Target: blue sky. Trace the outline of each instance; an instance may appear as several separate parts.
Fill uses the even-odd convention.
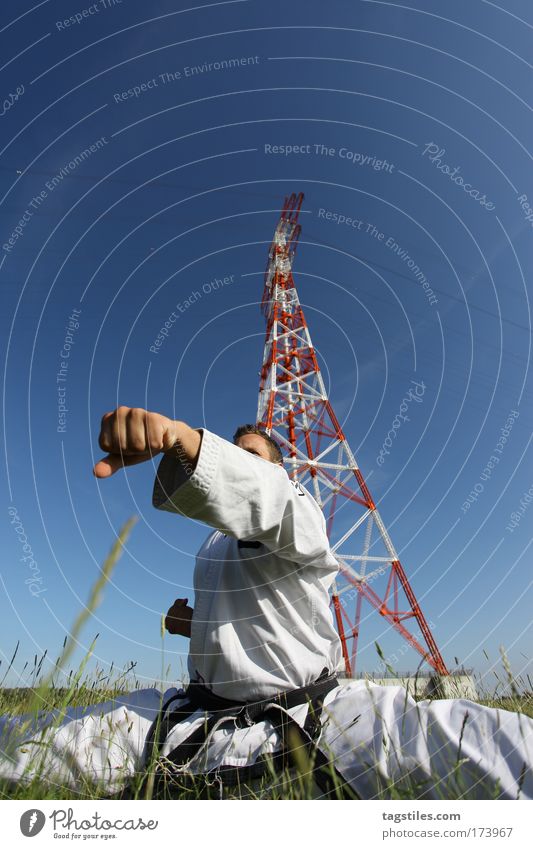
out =
[[[185,668],[187,640],[160,636],[160,616],[178,595],[193,599],[191,570],[206,527],[151,508],[154,469],[149,463],[99,483],[92,475],[101,415],[119,404],[146,407],[230,438],[236,424],[255,419],[264,327],[259,308],[267,251],[285,194],[305,192],[295,278],[332,401],[447,663],[473,667],[493,682],[502,644],[517,675],[531,673],[531,465],[530,284],[533,208],[530,38],[533,19],[526,1],[456,3],[421,2],[305,2],[139,3],[18,3],[3,19],[0,32],[3,59],[0,164],[0,260],[4,378],[2,581],[4,612],[0,625],[3,674],[18,640],[21,645],[8,683],[46,649],[54,660],[122,523],[133,513],[140,517],[99,609],[85,627],[73,666],[99,633],[91,668],[120,668],[134,660],[140,681],[152,682],[168,664],[170,679]],[[360,670],[376,668],[375,639],[397,669],[414,669],[418,658],[368,610],[360,643]],[[413,380],[426,387],[380,464],[378,455]],[[159,348],[153,343],[178,303],[179,318]],[[16,526],[32,550],[22,550]]]

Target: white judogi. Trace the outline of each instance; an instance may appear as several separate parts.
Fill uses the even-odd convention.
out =
[[[195,518],[216,528],[198,551],[194,576],[195,598],[188,667],[191,680],[201,680],[218,695],[238,701],[250,701],[309,684],[327,667],[330,672],[338,671],[342,662],[341,646],[330,609],[329,589],[339,567],[330,549],[323,512],[305,487],[291,481],[283,467],[251,454],[203,428],[201,448],[194,473],[186,481],[178,462],[167,454],[160,463],[152,500],[156,507]],[[238,541],[258,543],[258,547],[241,546]]]
[[[533,719],[523,715],[482,706],[465,699],[414,702],[400,686],[378,686],[360,679],[338,687],[325,696],[319,749],[332,759],[339,774],[364,799],[389,798],[387,787],[393,784],[415,798],[533,799]],[[162,693],[154,689],[141,690],[89,708],[70,708],[58,729],[52,725],[55,711],[44,715],[22,730],[26,717],[0,718],[0,777],[28,783],[36,774],[53,786],[66,785],[83,794],[85,778],[101,783],[104,793],[112,794],[122,788],[127,781],[143,768],[144,740],[162,702],[179,692],[173,688]],[[214,732],[207,750],[201,751],[187,766],[188,771],[196,774],[214,771],[221,766],[243,766],[255,763],[260,754],[277,750],[281,741],[268,720],[244,729],[234,729],[232,722]],[[198,710],[190,719],[174,727],[161,752],[166,755],[204,721],[205,714]],[[301,725],[305,719],[306,705],[289,711]],[[178,697],[173,707],[183,703]]]
[[[216,527],[198,553],[194,580],[196,595],[189,668],[192,676],[201,676],[220,696],[248,700],[310,683],[326,664],[331,672],[340,664],[340,648],[329,610],[328,588],[338,567],[326,539],[324,517],[309,493],[293,485],[282,468],[255,457],[204,429],[197,469],[186,482],[174,460],[165,457],[159,467],[153,502],[162,509],[176,510]],[[363,798],[388,797],[387,786],[409,788],[412,798],[533,798],[533,719],[519,714],[485,707],[465,699],[414,702],[404,689],[354,681],[335,688],[325,696],[319,749],[332,759],[339,774]],[[184,703],[184,692],[172,688],[162,693],[154,689],[141,690],[89,708],[71,708],[55,728],[56,711],[42,714],[26,728],[27,716],[0,719],[0,777],[27,782],[35,775],[82,792],[85,777],[102,783],[108,793],[116,792],[142,767],[146,736],[162,702],[174,696],[173,709]],[[281,740],[268,719],[246,728],[236,730],[232,721],[214,729],[208,745],[185,766],[190,773],[208,773],[222,766],[245,766],[278,749]],[[200,710],[170,731],[161,753],[165,756],[205,720]],[[288,711],[301,726],[307,714],[306,704]],[[260,542],[259,548],[238,547],[238,540]]]

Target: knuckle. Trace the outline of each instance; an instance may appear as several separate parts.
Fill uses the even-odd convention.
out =
[[[160,422],[156,421],[147,422],[147,426],[146,430],[148,443],[151,449],[159,450],[163,445],[163,428]]]
[[[144,411],[145,415],[146,426],[148,430],[150,430],[156,427],[158,423],[160,418],[158,414]]]

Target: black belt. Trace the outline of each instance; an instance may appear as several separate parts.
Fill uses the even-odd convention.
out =
[[[220,697],[201,684],[194,682],[190,683],[185,693],[186,702],[178,708],[167,713],[168,706],[179,697],[174,696],[166,702],[149,730],[145,746],[144,759],[148,765],[157,755],[169,732],[176,724],[187,719],[200,708],[208,712],[205,722],[162,759],[156,762],[156,775],[162,766],[167,773],[170,766],[178,767],[188,762],[199,752],[220,717],[233,718],[237,727],[241,728],[253,725],[258,719],[269,719],[282,738],[282,769],[291,761],[291,746],[288,742],[289,728],[296,734],[298,739],[308,752],[313,751],[316,767],[328,766],[328,760],[316,748],[315,744],[321,730],[320,716],[325,695],[340,684],[335,676],[325,668],[317,680],[301,688],[280,693],[273,697],[253,702],[237,702]],[[303,728],[279,708],[286,709],[310,702],[308,713]],[[326,776],[324,781],[327,786],[325,796],[333,792],[331,779]]]
[[[215,694],[203,685],[192,681],[188,686],[185,696],[195,705],[211,713],[219,713],[238,709],[236,716],[241,717],[245,725],[252,725],[270,704],[276,704],[286,709],[311,701],[320,696],[324,696],[331,690],[340,685],[334,673],[330,674],[325,667],[319,677],[313,682],[298,689],[281,692],[272,697],[253,702],[239,702],[226,699]]]

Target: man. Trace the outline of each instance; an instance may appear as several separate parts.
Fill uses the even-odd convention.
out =
[[[145,769],[147,751],[161,703],[173,707],[162,723],[164,734],[159,754],[196,775],[227,776],[227,769],[258,765],[262,755],[278,753],[285,734],[277,719],[306,731],[311,709],[299,700],[290,705],[291,694],[311,691],[322,668],[327,675],[338,668],[341,649],[330,618],[327,590],[338,568],[327,541],[322,512],[306,490],[289,480],[269,439],[252,429],[237,430],[234,445],[214,434],[145,410],[121,407],[103,417],[99,444],[109,454],[95,465],[94,474],[105,479],[120,469],[163,452],[154,487],[154,505],[200,520],[215,528],[198,553],[195,574],[195,607],[189,609],[185,599],[177,600],[167,615],[167,627],[191,635],[189,659],[193,694],[171,688],[163,693],[148,687],[88,708],[76,707],[39,716],[0,717],[0,778],[15,782],[39,779],[71,786],[79,793],[87,780],[99,781],[109,794]],[[466,699],[414,701],[404,688],[356,680],[331,688],[324,697],[315,753],[320,769],[330,759],[338,785],[365,798],[533,799],[533,719],[522,714],[486,707]],[[271,704],[267,715],[232,707],[259,699]],[[195,693],[209,702],[209,721],[202,706],[194,707]],[[209,745],[197,749],[208,725]],[[285,704],[275,694],[287,693]]]
[[[186,599],[176,599],[165,620],[168,630],[190,637],[188,703],[177,702],[175,695],[162,707],[158,743],[163,744],[177,724],[181,732],[192,715],[199,719],[198,707],[209,711],[208,733],[224,718],[249,725],[267,718],[288,744],[288,729],[300,707],[304,706],[302,743],[311,751],[313,735],[319,732],[319,717],[323,697],[339,684],[334,675],[342,660],[340,641],[332,622],[328,591],[339,567],[330,549],[322,510],[308,492],[286,474],[279,445],[264,431],[250,424],[238,427],[232,444],[206,429],[193,429],[186,424],[146,410],[122,407],[103,416],[99,441],[102,449],[110,453],[94,467],[95,476],[106,477],[122,467],[146,460],[161,450],[164,454],[157,472],[153,495],[153,506],[194,518],[214,527],[197,554],[194,576],[195,608],[189,607]],[[178,766],[190,761],[211,738],[199,727],[186,741],[182,738],[167,756]],[[156,734],[156,729],[148,735],[147,757]],[[270,704],[281,699],[279,714]],[[293,735],[302,726],[292,724]]]
[[[123,466],[149,459],[155,452],[164,452],[154,485],[153,502],[156,507],[196,518],[215,528],[198,552],[194,578],[195,611],[179,598],[167,613],[167,628],[190,634],[189,669],[192,685],[205,688],[224,703],[254,701],[313,684],[321,672],[334,673],[341,663],[340,643],[331,619],[328,591],[338,567],[327,538],[324,517],[317,503],[301,485],[290,480],[282,467],[280,450],[265,434],[247,426],[236,431],[233,445],[205,429],[197,429],[154,413],[123,407],[103,417],[99,445],[110,454],[95,466],[95,475],[104,478]],[[390,786],[417,788],[416,794],[434,798],[466,794],[470,798],[531,798],[533,787],[531,742],[533,721],[510,712],[493,710],[464,699],[416,702],[400,687],[387,687],[356,681],[330,689],[324,700],[325,717],[316,754],[323,766],[327,751],[340,779],[368,799]],[[177,750],[186,758],[187,748],[180,727]],[[298,724],[304,727],[309,715],[298,713]],[[262,722],[263,741],[268,738],[268,730]]]
[[[243,425],[235,432],[233,440],[235,444],[252,454],[280,465],[282,465],[282,454],[276,441],[263,430],[254,425]],[[191,624],[193,609],[187,604],[188,599],[178,598],[168,611],[165,621],[165,627],[170,633],[187,637],[191,637]]]
[[[325,669],[332,675],[342,663],[341,649],[330,611],[328,590],[339,567],[330,549],[323,514],[315,500],[299,483],[291,481],[283,468],[280,447],[263,431],[247,424],[236,431],[233,445],[205,428],[193,429],[186,424],[143,409],[121,407],[103,416],[99,444],[108,454],[94,469],[96,477],[107,477],[122,467],[150,459],[155,453],[164,452],[154,485],[153,502],[155,507],[198,519],[215,528],[198,551],[194,577],[195,611],[178,599],[166,616],[168,630],[191,636],[188,665],[191,681],[202,683],[221,698],[243,702],[256,701],[313,683]]]
[[[0,774],[11,780],[29,780],[38,772],[44,779],[77,786],[81,776],[103,782],[110,793],[142,772],[149,761],[155,737],[160,744],[159,755],[196,775],[224,770],[225,781],[231,783],[227,772],[249,767],[254,778],[262,773],[261,756],[277,753],[288,729],[301,730],[304,745],[318,732],[321,699],[338,686],[334,674],[341,661],[340,641],[333,626],[328,589],[339,567],[328,543],[323,514],[309,492],[288,478],[277,443],[261,430],[247,424],[236,431],[233,444],[203,428],[197,429],[144,409],[120,407],[102,417],[99,445],[108,454],[93,467],[96,478],[105,479],[126,467],[148,460],[162,451],[153,494],[154,506],[206,522],[214,528],[198,552],[194,578],[195,599],[194,612],[182,598],[167,612],[167,629],[190,636],[189,668],[191,683],[186,692],[172,687],[162,695],[151,687],[89,708],[69,708],[57,728],[52,713],[39,718],[24,730],[25,715],[2,721],[8,763],[0,761]],[[48,746],[46,759],[37,759],[44,746]],[[36,745],[25,745],[31,735]],[[164,710],[157,709],[161,697]]]

